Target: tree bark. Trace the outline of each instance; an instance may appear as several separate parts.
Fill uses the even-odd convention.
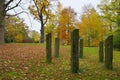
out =
[[[109,36],[108,37],[105,41],[105,67],[108,69],[112,69],[113,68],[112,64],[113,58],[113,35]]]
[[[0,26],[0,44],[3,44],[4,42],[4,38],[5,26],[1,25]]]
[[[80,39],[80,46],[79,57],[82,58],[83,58],[83,39]]]
[[[44,43],[44,26],[42,14],[40,15],[41,21],[40,19],[41,23],[41,31],[40,29],[41,32],[40,43]]]
[[[90,35],[88,38],[88,47],[90,47],[91,46]]]
[[[44,25],[42,25],[41,29],[40,32],[41,30],[40,42],[40,43],[44,43]]]
[[[51,45],[52,47],[51,43],[52,45],[51,38],[51,33],[50,33],[46,35],[46,62],[48,63],[52,63],[52,48]]]
[[[79,67],[79,61],[78,50],[79,36],[79,31],[80,30],[76,29],[72,32],[71,37],[71,72],[74,73],[78,73]]]
[[[100,41],[99,46],[99,61],[102,62],[103,62],[104,58],[104,54],[103,49],[104,49],[103,45],[103,41]]]
[[[59,38],[55,38],[55,53],[54,51],[55,55],[54,55],[57,59],[59,56],[59,52],[60,42]]]
[[[4,39],[5,27],[5,20],[4,22],[5,18],[5,0],[1,0],[0,3],[0,44],[3,44],[4,43]]]

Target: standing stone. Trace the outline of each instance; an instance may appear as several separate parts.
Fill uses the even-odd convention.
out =
[[[79,35],[79,31],[80,30],[76,29],[72,32],[71,37],[71,72],[74,73],[78,73],[79,67],[79,62],[78,49]]]
[[[108,69],[112,69],[113,68],[112,64],[113,58],[113,35],[112,35],[108,36],[108,37],[105,41],[105,67]]]
[[[52,50],[51,43],[52,45],[51,38],[51,33],[50,33],[46,35],[46,62],[48,63],[52,63]]]
[[[59,38],[55,38],[55,50],[54,54],[55,53],[54,55],[57,59],[59,56],[59,52],[60,42]]]
[[[83,58],[83,39],[81,37],[80,42],[80,48],[79,57],[82,58]]]
[[[99,46],[99,61],[102,62],[103,62],[104,58],[104,54],[103,49],[104,51],[103,42],[104,41],[100,41]]]

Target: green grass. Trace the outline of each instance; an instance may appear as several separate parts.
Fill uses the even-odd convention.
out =
[[[10,44],[17,45],[21,45],[34,46],[38,46],[39,45],[44,46],[46,44],[34,43],[7,43]]]
[[[37,44],[7,44],[4,46],[5,45],[0,46],[0,49],[1,47],[4,54],[5,54],[8,52],[10,54],[7,54],[10,56],[5,57],[5,56],[1,54],[1,50],[0,53],[0,80],[2,79],[5,80],[41,80],[120,80],[120,52],[118,51],[114,51],[113,66],[113,70],[108,70],[104,67],[104,63],[100,63],[98,59],[98,47],[84,47],[84,55],[83,59],[79,59],[79,67],[80,69],[78,74],[72,74],[70,71],[70,46],[61,46],[60,53],[60,57],[55,59],[53,55],[52,64],[47,64],[45,61],[45,45]],[[19,57],[16,57],[17,55]],[[14,55],[15,57],[13,57]],[[6,50],[7,49],[9,50]],[[4,50],[6,51],[3,51]],[[54,50],[53,51],[54,53]],[[9,52],[12,52],[10,53]]]

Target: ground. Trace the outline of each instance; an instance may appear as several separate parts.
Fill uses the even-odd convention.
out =
[[[104,63],[100,63],[98,59],[98,48],[96,47],[85,47],[84,50],[84,55],[83,59],[79,59],[79,68],[80,66],[79,73],[77,74],[72,74],[70,71],[70,46],[61,46],[60,51],[60,57],[58,58],[54,58],[54,54],[53,55],[52,64],[48,64],[46,63],[46,59],[45,45],[35,44],[3,44],[5,45],[0,45],[0,80],[120,80],[120,52],[116,51],[114,51],[113,66],[113,70],[108,70],[104,67]],[[53,53],[54,53],[54,49],[53,48]]]

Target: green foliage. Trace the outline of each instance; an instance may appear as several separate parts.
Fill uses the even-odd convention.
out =
[[[40,39],[40,35],[37,31],[33,30],[34,31],[29,31],[29,34],[30,38],[34,41],[32,42],[39,43]]]
[[[56,26],[55,22],[56,24],[55,15],[53,15],[48,21],[46,25],[45,26],[45,34],[52,33],[54,32],[55,29],[54,29]],[[53,35],[54,35],[55,34],[53,34]]]
[[[25,24],[22,19],[15,17],[9,17],[11,18],[6,18],[6,23],[5,27],[6,25],[5,30],[5,41],[8,42],[22,42],[23,39],[28,37],[28,28]]]
[[[105,34],[106,31],[104,27],[103,28],[103,24],[99,15],[94,8],[89,8],[89,6],[86,7],[85,5],[84,14],[83,12],[81,20],[78,24],[80,31],[79,30],[80,36],[81,37],[85,38],[84,39],[84,42],[85,46],[98,46],[99,42],[99,41],[103,40],[103,38]]]
[[[33,0],[34,2],[34,6],[33,4],[29,6],[29,10],[32,15],[33,15],[34,19],[40,20],[41,22],[42,19],[40,19],[40,15],[42,18],[47,16],[48,16],[48,15],[50,12],[50,7],[49,9],[50,5],[50,1],[48,0],[39,0],[41,1],[37,0]]]
[[[120,49],[120,29],[117,29],[113,34],[113,44],[114,48],[118,49],[119,51]]]
[[[111,25],[114,26],[114,25],[111,24],[114,23],[119,27],[120,27],[120,0],[102,0],[102,2],[100,6],[101,10],[103,14],[102,16],[109,21],[110,26],[109,24],[110,27]],[[108,23],[108,22],[107,21],[107,23]]]
[[[34,19],[38,20],[39,22],[40,20],[41,26],[41,31],[40,29],[41,33],[41,36],[40,43],[44,43],[44,27],[47,22],[52,16],[53,14],[52,13],[51,4],[52,0],[33,0],[34,4],[35,5],[30,5],[29,8],[30,13],[33,15]]]

